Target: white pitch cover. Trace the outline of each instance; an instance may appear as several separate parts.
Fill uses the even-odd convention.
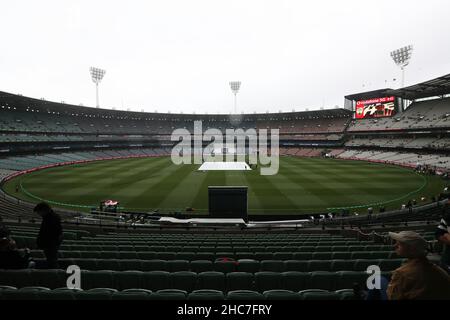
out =
[[[199,167],[198,171],[210,171],[214,170],[229,171],[244,171],[251,170],[250,166],[245,162],[205,162]]]

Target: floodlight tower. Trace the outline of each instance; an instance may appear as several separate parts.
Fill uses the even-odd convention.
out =
[[[230,84],[231,89],[235,97],[234,109],[234,113],[237,113],[237,94],[239,91],[241,83],[240,81],[231,81]]]
[[[106,72],[105,70],[93,67],[91,67],[90,70],[92,80],[96,85],[96,107],[99,108],[99,101],[98,86],[99,84]]]
[[[395,63],[401,68],[402,72],[402,82],[401,86],[403,89],[404,85],[405,71],[404,68],[408,65],[412,55],[413,47],[412,45],[409,45],[393,51],[390,54]]]

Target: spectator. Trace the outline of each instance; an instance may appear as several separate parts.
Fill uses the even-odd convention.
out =
[[[450,265],[450,230],[449,226],[450,222],[450,212],[444,212],[444,214],[436,230],[435,234],[438,241],[443,244],[444,248],[443,252],[441,256],[441,263],[447,266],[448,268]]]
[[[6,225],[2,224],[0,224],[0,238],[9,238],[10,236],[10,231],[7,227]]]
[[[0,269],[22,269],[34,266],[34,263],[30,259],[29,254],[30,256],[30,250],[27,248],[23,250],[18,250],[15,241],[5,237],[0,239]]]
[[[406,263],[394,271],[387,289],[387,295],[390,300],[415,300],[419,299],[423,300],[428,299],[436,300],[446,299],[450,299],[450,277],[444,270],[432,263],[426,258],[428,245],[427,241],[414,231],[404,231],[397,233],[389,232],[389,236],[396,241],[394,248],[397,255],[409,259]]]
[[[42,221],[39,233],[37,239],[37,247],[43,250],[46,257],[47,263],[47,268],[58,268],[58,249],[62,242],[62,235],[63,235],[61,223],[59,215],[56,214],[47,203],[43,202],[36,205],[33,211],[42,217]]]

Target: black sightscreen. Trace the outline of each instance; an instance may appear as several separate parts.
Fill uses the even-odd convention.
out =
[[[247,186],[208,186],[209,212],[211,218],[241,218],[248,222],[247,213]]]

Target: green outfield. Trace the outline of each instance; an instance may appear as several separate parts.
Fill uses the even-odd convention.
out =
[[[245,171],[217,171],[201,172],[197,171],[199,165],[174,165],[169,157],[101,161],[84,164],[52,168],[31,173],[9,181],[3,188],[11,195],[29,201],[36,202],[44,200],[58,206],[87,211],[89,207],[97,206],[101,200],[111,199],[120,201],[120,206],[127,210],[148,211],[157,209],[162,212],[184,211],[189,207],[194,208],[194,213],[204,214],[208,206],[207,191],[208,186],[248,186],[249,194],[249,212],[256,214],[294,214],[312,212],[340,211],[347,206],[352,211],[365,212],[368,206],[378,207],[383,204],[387,209],[396,208],[411,199],[419,199],[423,196],[429,199],[433,195],[439,194],[444,186],[443,181],[437,177],[422,176],[409,169],[393,166],[356,161],[349,161],[332,159],[281,157],[279,174],[272,176],[261,176],[259,170]]]

